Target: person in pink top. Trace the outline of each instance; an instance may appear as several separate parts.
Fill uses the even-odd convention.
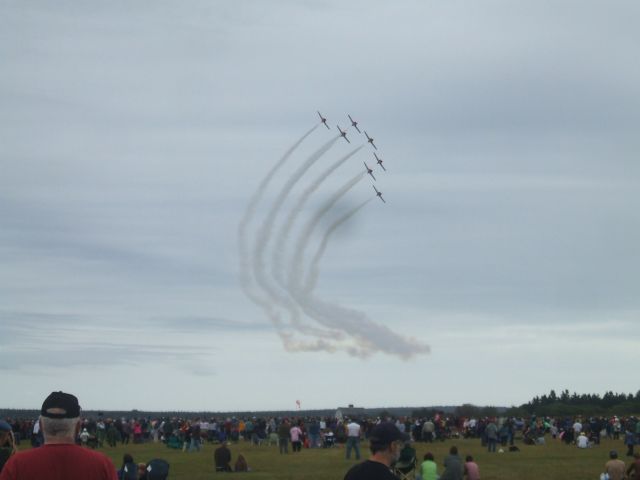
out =
[[[290,430],[290,434],[293,452],[297,452],[301,451],[302,441],[302,437],[303,433],[298,425],[294,425]]]
[[[466,480],[480,480],[480,476],[478,464],[474,462],[472,455],[467,455],[465,459],[464,473]]]

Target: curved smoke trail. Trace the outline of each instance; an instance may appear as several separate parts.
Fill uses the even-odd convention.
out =
[[[298,239],[296,245],[288,273],[287,288],[290,292],[298,293],[301,289],[300,287],[304,268],[303,261],[304,250],[309,242],[314,229],[321,219],[338,201],[343,196],[363,178],[366,172],[360,172],[347,182],[340,188],[317,210],[315,215],[308,221]]]
[[[310,155],[307,159],[289,178],[281,189],[268,214],[258,231],[252,261],[253,273],[257,283],[273,302],[287,309],[290,317],[290,326],[295,328],[302,332],[314,335],[330,337],[330,333],[325,332],[302,325],[300,321],[300,311],[298,305],[287,296],[278,290],[277,286],[272,285],[265,271],[264,253],[269,243],[276,217],[284,202],[295,185],[311,166],[325,154],[335,143],[341,137],[338,135],[331,139]]]
[[[283,259],[289,234],[298,216],[302,211],[306,203],[312,195],[331,174],[365,146],[361,145],[350,152],[338,160],[318,175],[316,179],[307,187],[294,204],[285,221],[279,230],[274,243],[274,248],[272,258],[272,273],[274,278],[278,281],[280,285],[286,288],[285,281],[283,277]]]
[[[405,338],[397,334],[387,327],[376,323],[371,320],[362,312],[317,299],[305,290],[302,279],[304,267],[302,261],[305,249],[317,224],[324,215],[334,206],[336,202],[363,178],[366,172],[362,172],[354,177],[335,193],[316,213],[309,221],[305,227],[296,244],[296,248],[290,268],[287,286],[292,296],[298,303],[304,312],[323,326],[332,329],[338,329],[348,334],[355,342],[357,346],[348,346],[344,348],[350,355],[366,358],[377,351],[381,351],[407,359],[421,353],[429,352],[429,347],[409,338]]]
[[[273,310],[273,305],[266,299],[259,295],[254,286],[250,268],[250,255],[247,234],[247,227],[253,218],[255,214],[258,204],[262,198],[269,184],[276,173],[301,144],[306,138],[318,128],[319,123],[302,135],[300,139],[291,146],[274,166],[270,170],[261,182],[252,197],[238,226],[238,244],[240,263],[240,283],[246,295],[255,303],[264,309],[268,316],[276,326],[280,325],[280,318]]]
[[[328,227],[324,235],[323,236],[318,248],[309,265],[307,274],[303,284],[303,291],[305,295],[310,295],[316,285],[319,274],[319,270],[318,266],[330,239],[335,230],[361,210],[366,205],[374,198],[372,197],[357,206],[338,219]]]

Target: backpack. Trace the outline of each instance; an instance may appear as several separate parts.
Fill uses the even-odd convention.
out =
[[[138,480],[137,469],[137,464],[132,462],[127,462],[123,467],[121,473],[121,480]]]
[[[169,463],[162,459],[152,459],[147,465],[147,480],[166,480],[168,476],[169,470]]]

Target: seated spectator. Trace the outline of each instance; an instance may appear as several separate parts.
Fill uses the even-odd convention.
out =
[[[576,444],[578,448],[588,448],[589,446],[589,441],[585,433],[581,432],[576,441]]]
[[[246,460],[242,454],[240,454],[237,459],[234,468],[235,472],[248,472],[249,470],[248,464],[247,464]]]
[[[220,472],[231,472],[232,470],[230,463],[231,461],[231,453],[226,443],[222,443],[214,452],[215,471]]]
[[[445,468],[439,480],[462,480],[464,471],[463,463],[458,455],[458,450],[456,446],[452,446],[450,449],[450,454],[445,458],[444,463]]]
[[[423,458],[423,461],[420,468],[422,480],[438,480],[437,470],[437,466],[434,460],[434,455],[430,452],[426,452]]]
[[[137,468],[138,480],[147,480],[147,476],[146,463],[141,462],[137,464]]]
[[[626,471],[626,474],[629,480],[640,480],[640,452],[636,452],[634,455],[634,460],[629,466]]]
[[[479,468],[477,464],[471,455],[467,455],[465,459],[464,470],[464,474],[467,480],[480,480]]]
[[[610,450],[610,459],[605,465],[605,474],[607,474],[609,480],[623,480],[625,473],[625,466],[624,462],[618,459],[618,455],[616,450]]]

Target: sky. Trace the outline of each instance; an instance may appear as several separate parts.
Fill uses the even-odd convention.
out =
[[[640,302],[640,164],[640,65],[637,61],[639,3],[632,1],[381,1],[287,0],[95,2],[4,0],[0,1],[0,363],[1,407],[38,408],[51,390],[75,393],[85,409],[205,410],[212,411],[294,409],[298,399],[304,410],[343,406],[518,405],[552,389],[586,393],[635,392]],[[349,124],[348,114],[373,138],[377,151]],[[346,130],[350,144],[338,137],[337,125]],[[318,110],[331,129],[319,123]],[[372,184],[387,202],[377,200]]]

